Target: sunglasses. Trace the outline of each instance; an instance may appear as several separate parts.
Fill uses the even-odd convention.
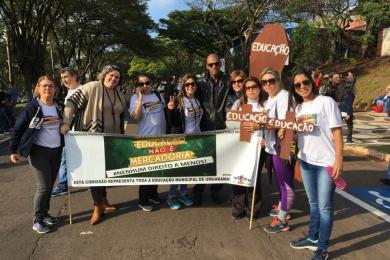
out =
[[[207,67],[212,67],[216,66],[216,67],[220,65],[220,64],[219,60],[218,62],[210,63],[206,64],[209,66]]]
[[[182,84],[185,85],[183,86],[187,88],[188,87],[195,87],[196,85],[196,83],[194,82],[189,82],[191,83],[186,83]]]
[[[251,86],[246,86],[245,89],[248,90],[254,90],[259,88],[259,86],[258,85],[255,85]]]
[[[304,80],[301,82],[294,83],[294,86],[297,90],[297,88],[301,88],[303,86],[310,86],[311,82],[309,79],[305,79],[307,80]]]
[[[272,79],[265,80],[261,80],[261,82],[262,86],[266,86],[267,84],[274,85],[276,82],[276,78],[270,78]]]
[[[139,87],[143,87],[144,85],[148,86],[152,83],[149,81],[145,81],[147,82],[138,82],[136,85]]]
[[[243,81],[243,79],[238,79],[240,80],[231,81],[232,86],[233,84],[242,83]]]
[[[45,88],[50,88],[48,89],[54,88],[54,85],[50,84],[43,84],[45,85],[40,85],[40,87]]]

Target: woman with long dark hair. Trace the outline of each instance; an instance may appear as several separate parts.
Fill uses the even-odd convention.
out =
[[[203,114],[203,110],[201,102],[200,93],[197,86],[196,77],[190,74],[185,74],[182,80],[183,83],[179,93],[176,98],[170,95],[170,100],[167,106],[171,124],[172,124],[172,129],[171,133],[200,133],[200,124]],[[180,184],[180,193],[177,197],[177,189],[179,185],[171,185],[168,194],[167,204],[169,205],[171,209],[177,210],[181,208],[180,201],[186,206],[192,206],[193,202],[188,195],[187,184]]]
[[[309,231],[307,237],[291,242],[291,247],[298,249],[306,248],[316,251],[312,259],[328,259],[328,246],[333,224],[333,210],[335,187],[334,180],[337,180],[342,175],[343,156],[342,120],[340,111],[335,101],[330,97],[318,95],[318,90],[315,85],[308,72],[304,70],[299,70],[293,74],[293,82],[289,92],[290,99],[294,98],[296,103],[295,109],[298,122],[310,122],[315,124],[314,132],[298,132],[298,144],[301,174],[310,206],[310,216]]]

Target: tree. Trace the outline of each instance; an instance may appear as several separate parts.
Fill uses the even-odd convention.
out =
[[[104,63],[111,59],[118,52],[124,55],[130,56],[134,53],[147,56],[153,55],[156,51],[154,43],[148,33],[155,25],[146,12],[146,6],[143,1],[135,0],[113,0],[109,1],[77,0],[67,0],[63,2],[65,10],[58,23],[54,26],[53,33],[62,66],[67,66],[73,61],[81,73],[82,79],[87,73],[93,77]],[[127,59],[130,63],[131,58]]]
[[[360,37],[361,43],[361,58],[365,57],[369,54],[367,50],[371,49],[375,50],[376,37],[380,30],[385,27],[390,26],[390,1],[380,0],[373,1],[371,0],[364,0],[360,1],[357,7],[354,11],[354,13],[361,15],[366,19],[367,24],[365,33]],[[375,56],[375,52],[370,54]],[[368,48],[371,46],[373,48]]]
[[[36,81],[38,77],[45,73],[45,69],[44,59],[46,48],[48,35],[53,25],[60,15],[61,5],[61,1],[57,0],[22,0],[18,1],[8,0],[4,0],[0,2],[0,15],[3,21],[11,42],[10,47],[16,61],[24,77],[27,88],[32,89],[33,85]],[[27,92],[31,95],[31,91]]]

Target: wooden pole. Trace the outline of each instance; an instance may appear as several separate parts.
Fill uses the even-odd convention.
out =
[[[256,183],[255,183],[253,191],[252,200],[251,207],[250,222],[249,228],[250,230],[252,229],[253,217],[254,207],[256,195]]]
[[[71,203],[71,190],[70,192],[71,187],[69,185],[68,188],[68,210],[69,220],[69,224],[72,225],[72,218]]]

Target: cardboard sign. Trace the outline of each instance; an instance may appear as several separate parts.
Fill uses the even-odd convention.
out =
[[[226,117],[226,121],[236,121],[241,122],[240,127],[240,141],[250,142],[251,138],[251,133],[244,130],[243,127],[243,122],[252,122],[264,125],[268,128],[278,129],[282,128],[286,129],[285,137],[281,140],[281,148],[280,157],[283,159],[288,160],[290,155],[291,145],[293,138],[294,131],[301,132],[312,132],[314,129],[314,124],[309,122],[297,122],[296,120],[295,113],[290,111],[286,112],[285,120],[281,120],[267,117],[267,112],[252,112],[252,106],[248,104],[244,104],[241,111],[232,110],[228,111]]]
[[[258,35],[252,44],[251,48],[250,61],[250,76],[254,76],[258,77],[262,70],[267,67],[271,67],[282,73],[283,68],[288,58],[290,50],[287,35],[283,26],[279,24],[267,24],[264,28],[262,32]]]

